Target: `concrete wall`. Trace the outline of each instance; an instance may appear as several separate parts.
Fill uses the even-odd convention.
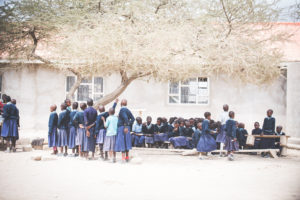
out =
[[[222,106],[225,102],[230,105],[230,110],[236,111],[236,120],[245,123],[249,132],[252,128],[255,121],[263,122],[267,109],[272,108],[278,124],[285,126],[286,100],[286,84],[284,79],[279,79],[272,84],[267,86],[244,85],[235,81],[224,78],[215,79],[217,78],[210,77],[210,101],[209,105],[170,105],[168,102],[168,83],[159,83],[152,81],[147,82],[140,80],[134,81],[120,97],[120,99],[124,98],[128,98],[128,107],[134,110],[134,115],[138,115],[137,110],[143,109],[143,116],[144,120],[147,115],[151,115],[154,119],[159,116],[169,117],[174,116],[180,116],[188,118],[193,117],[203,117],[204,111],[211,111],[213,119],[218,119],[219,115],[222,111]],[[3,74],[3,92],[17,99],[17,105],[20,110],[22,130],[30,130],[35,129],[46,133],[49,111],[49,106],[54,103],[58,105],[65,99],[65,79],[66,75],[60,72],[43,68],[42,67],[30,66],[17,71],[15,70],[8,71]],[[106,94],[115,89],[120,81],[119,75],[113,75],[109,77],[104,77],[104,92]]]
[[[287,78],[287,117],[287,132],[292,136],[300,138],[300,86],[300,62],[293,62],[295,63],[290,63],[287,65],[288,69]]]

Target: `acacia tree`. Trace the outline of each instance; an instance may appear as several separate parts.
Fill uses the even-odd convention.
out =
[[[83,78],[98,74],[104,76],[119,72],[122,81],[117,89],[105,96],[96,103],[106,105],[121,94],[131,82],[139,78],[154,79],[158,81],[179,80],[184,80],[196,74],[211,75],[225,74],[245,82],[260,84],[272,81],[280,75],[279,65],[281,56],[280,51],[273,45],[284,40],[290,35],[278,31],[273,25],[277,20],[278,14],[276,2],[248,0],[216,0],[205,2],[201,1],[173,0],[103,0],[99,1],[81,0],[21,0],[12,0],[5,3],[1,8],[2,13],[0,23],[1,32],[0,43],[2,47],[2,55],[13,59],[18,58],[36,59],[54,68],[70,71],[76,75],[77,79],[67,96],[71,98],[79,86]]]

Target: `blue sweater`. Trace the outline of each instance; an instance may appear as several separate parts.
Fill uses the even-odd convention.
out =
[[[59,129],[66,129],[68,128],[69,120],[69,111],[65,110],[63,111],[59,114],[58,121],[58,125],[57,125]]]
[[[122,107],[119,112],[119,114],[118,127],[123,126],[130,126],[134,123],[135,119],[130,110],[126,107]]]
[[[271,117],[266,117],[264,120],[262,129],[264,133],[271,134],[275,133],[275,118]]]
[[[53,113],[52,111],[49,117],[48,128],[48,133],[50,134],[52,133],[54,128],[56,129],[57,127],[58,120],[58,116],[56,112],[54,111]]]
[[[232,119],[230,119],[226,121],[226,135],[232,138],[237,138],[236,135],[236,128],[237,130],[236,125],[236,121]]]
[[[80,111],[76,113],[73,119],[73,122],[74,126],[78,128],[79,127],[79,123],[80,124],[84,125],[84,112],[82,111]]]

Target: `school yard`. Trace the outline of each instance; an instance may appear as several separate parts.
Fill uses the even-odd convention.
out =
[[[289,150],[287,157],[276,159],[250,155],[236,155],[236,160],[231,162],[217,156],[212,156],[205,160],[200,160],[195,156],[182,156],[177,154],[145,150],[135,150],[131,153],[134,157],[132,162],[127,164],[118,163],[114,164],[98,160],[90,161],[69,157],[50,156],[50,150],[36,151],[28,152],[6,153],[0,151],[0,199],[11,200],[17,199],[28,200],[36,199],[41,200],[55,199],[59,200],[106,199],[144,199],[173,199],[220,199],[225,200],[229,199],[248,200],[300,200],[300,151]],[[42,161],[35,161],[31,158],[42,155]]]

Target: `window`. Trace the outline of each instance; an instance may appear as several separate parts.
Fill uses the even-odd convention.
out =
[[[91,98],[95,101],[96,101],[102,98],[104,94],[103,91],[103,78],[101,77],[94,77],[92,78],[84,78],[78,88],[74,95],[76,101],[86,101],[90,98]],[[74,76],[67,76],[66,81],[66,92],[69,92],[71,88],[74,84],[76,80],[76,77]]]
[[[199,105],[204,104],[204,105],[208,104],[209,100],[209,87],[208,78],[204,77],[200,77],[196,78],[191,78],[185,81],[171,82],[169,82],[168,101],[171,104],[192,104]]]

